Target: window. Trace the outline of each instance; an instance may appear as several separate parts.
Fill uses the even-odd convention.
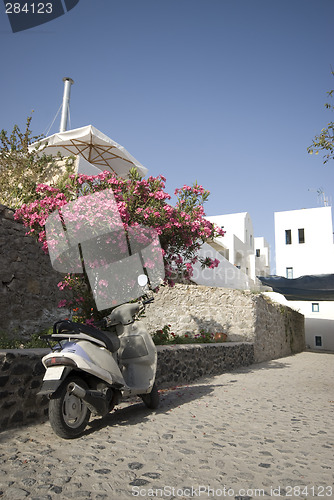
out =
[[[315,336],[315,346],[320,347],[322,346],[322,337],[320,336]]]
[[[298,229],[298,234],[299,244],[305,243],[305,237],[304,228],[300,229]]]
[[[291,230],[289,229],[290,230],[285,230],[285,241],[287,245],[292,243]]]
[[[312,303],[312,312],[319,312],[319,303]]]
[[[286,270],[286,278],[291,279],[293,279],[293,268],[291,267],[287,267]]]
[[[256,257],[260,257],[260,249],[256,249]]]

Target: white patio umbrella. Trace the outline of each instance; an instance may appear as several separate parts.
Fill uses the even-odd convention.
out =
[[[136,167],[139,174],[143,177],[147,174],[148,169],[135,159],[124,147],[120,145],[91,125],[63,132],[56,133],[29,146],[30,150],[36,149],[41,151],[41,154],[52,155],[56,156],[58,152],[63,156],[75,155],[81,157],[102,171],[106,170],[114,173],[123,178],[127,178],[131,168]]]

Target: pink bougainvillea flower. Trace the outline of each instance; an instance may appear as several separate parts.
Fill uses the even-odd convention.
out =
[[[177,198],[175,206],[169,205],[170,196],[165,190],[165,177],[161,175],[156,177],[151,176],[146,179],[141,179],[134,175],[129,179],[121,179],[108,172],[103,172],[96,176],[71,175],[63,188],[41,184],[36,188],[36,199],[28,205],[24,205],[15,212],[15,220],[22,220],[27,229],[27,233],[38,239],[45,253],[49,253],[44,226],[46,220],[51,213],[57,211],[61,214],[63,209],[68,203],[94,193],[101,192],[107,189],[112,189],[119,219],[125,232],[134,228],[147,226],[155,229],[159,236],[165,270],[165,280],[171,287],[179,280],[183,281],[191,278],[194,264],[198,261],[198,250],[204,241],[224,235],[225,231],[206,220],[203,205],[210,193],[197,183],[192,186],[186,185],[174,191]],[[84,275],[67,274],[57,286],[61,291],[72,290],[73,301],[66,301],[67,307],[80,305],[83,315],[92,322],[97,311]],[[88,207],[86,203],[76,205],[78,209],[73,216],[78,232],[82,224],[90,224],[92,230],[109,219],[114,224],[115,211],[106,198],[105,204],[101,203],[97,211],[93,198]],[[128,251],[126,241],[110,236],[107,243],[111,249],[117,248],[119,253]],[[201,264],[212,269],[220,263],[217,259],[202,259]],[[104,265],[99,257],[90,258],[91,269]],[[148,267],[152,266],[151,260],[147,259]],[[145,247],[145,237],[140,244]],[[107,286],[102,279],[100,284]],[[93,220],[90,214],[94,214]]]

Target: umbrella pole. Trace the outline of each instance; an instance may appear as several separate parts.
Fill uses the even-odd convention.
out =
[[[69,108],[70,96],[71,85],[75,82],[71,79],[72,78],[66,77],[63,78],[64,84],[64,89],[63,98],[62,111],[60,127],[60,132],[65,132],[67,129],[68,112]]]

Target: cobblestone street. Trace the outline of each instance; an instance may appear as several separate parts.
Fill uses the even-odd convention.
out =
[[[26,498],[35,500],[72,498],[89,499],[165,498],[185,499],[191,497],[248,499],[265,498],[294,499],[333,498],[334,394],[334,354],[305,352],[297,355],[255,365],[181,387],[161,392],[161,405],[158,411],[151,411],[137,401],[121,405],[105,419],[94,418],[82,437],[69,441],[56,437],[48,423],[8,430],[0,434],[0,499],[13,500]]]

